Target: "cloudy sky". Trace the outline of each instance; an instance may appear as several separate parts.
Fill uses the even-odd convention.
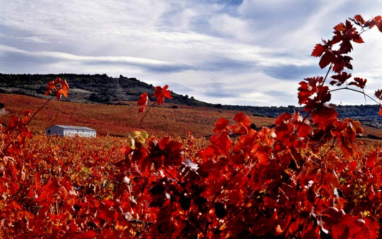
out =
[[[228,104],[251,105],[297,105],[297,94],[298,82],[307,77],[326,74],[318,66],[318,59],[310,56],[314,45],[324,39],[331,37],[333,26],[357,14],[361,14],[367,19],[382,14],[382,0],[217,0],[67,0],[63,1],[43,0],[0,0],[0,73],[79,73],[84,74],[105,73],[116,78],[120,75],[131,77],[156,85],[168,84],[171,90],[181,94],[186,94],[207,102]],[[368,93],[382,86],[382,34],[376,29],[363,34],[365,44],[357,45],[352,55],[354,59],[354,68],[353,75],[368,78]],[[338,92],[334,98],[334,103],[351,104],[365,104],[363,96],[349,92]]]

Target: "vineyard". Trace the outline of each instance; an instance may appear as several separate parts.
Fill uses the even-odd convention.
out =
[[[129,102],[130,105],[118,105],[88,104],[59,101],[51,101],[35,116],[35,120],[31,121],[29,125],[30,130],[34,133],[43,132],[47,127],[57,124],[87,126],[96,129],[99,135],[108,136],[126,137],[130,132],[140,129],[158,137],[169,136],[186,138],[188,130],[192,130],[193,135],[196,137],[208,136],[213,133],[211,127],[219,118],[233,118],[237,111],[198,107],[198,108],[181,105],[176,105],[176,109],[173,108],[174,104],[164,103],[162,107],[156,107],[151,110],[150,114],[139,126],[137,123],[137,115],[138,107],[135,102]],[[12,115],[17,115],[21,113],[26,109],[30,109],[34,113],[46,100],[40,98],[22,95],[8,94],[0,94],[0,98],[8,113],[0,118],[0,123],[7,124],[10,120]],[[257,127],[262,126],[268,126],[274,124],[274,118],[253,116],[249,116],[252,121]],[[382,130],[376,130],[374,134],[382,138]]]
[[[365,95],[366,79],[352,76],[351,58],[348,54],[353,50],[352,43],[363,43],[361,33],[375,27],[382,31],[382,16],[366,21],[358,15],[334,27],[334,37],[315,46],[311,56],[319,57],[319,67],[327,70],[325,76],[309,77],[300,82],[298,96],[299,104],[304,107],[304,113],[282,114],[274,121],[274,127],[252,128],[252,118],[240,111],[229,118],[222,117],[216,120],[209,140],[194,136],[191,128],[183,139],[162,135],[158,137],[149,132],[133,129],[123,138],[104,136],[92,139],[51,137],[33,134],[29,127],[40,117],[48,117],[45,110],[70,92],[69,83],[60,77],[48,83],[46,95],[52,95],[32,111],[15,112],[5,126],[0,126],[0,238],[382,238],[382,151],[380,141],[358,141],[355,137],[363,132],[360,123],[351,119],[340,120],[334,106],[330,103],[331,95],[340,90],[362,94],[379,104],[382,99],[382,90],[376,90],[374,96]],[[139,128],[153,120],[157,120],[159,109],[172,98],[167,86],[161,87],[157,86],[153,95],[155,102],[149,102],[148,94],[143,92],[135,107],[134,120]],[[380,111],[375,113],[382,116],[382,105]]]

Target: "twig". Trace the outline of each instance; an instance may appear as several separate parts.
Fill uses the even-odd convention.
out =
[[[342,87],[344,88],[333,89],[335,90],[331,90],[328,92],[333,92],[343,90],[348,90],[356,92],[361,94],[365,96],[363,97],[367,97],[373,101],[377,104],[380,105],[380,103],[370,96],[363,91],[361,91],[359,90],[346,87]]]
[[[290,221],[284,230],[283,234],[282,235],[283,238],[285,238],[285,236],[290,227],[295,220],[294,217],[294,212],[296,208],[297,197],[298,195],[299,184],[297,183],[296,187],[296,191],[294,201],[292,207],[291,219]]]
[[[38,113],[52,100],[54,96],[51,96],[35,113],[31,116],[25,124],[24,127],[26,127],[37,114]],[[4,152],[6,151],[13,142],[20,134],[20,130],[18,130],[18,132],[13,138],[2,150]]]
[[[155,101],[154,103],[150,105],[150,106],[145,113],[141,119],[138,123],[139,126],[141,124],[143,120],[146,116],[150,110],[156,103]]]

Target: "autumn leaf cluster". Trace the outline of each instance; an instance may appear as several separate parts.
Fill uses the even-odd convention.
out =
[[[320,58],[319,64],[321,68],[329,67],[326,76],[309,77],[300,83],[298,99],[303,108],[303,112],[281,114],[275,121],[275,128],[252,129],[250,118],[241,111],[232,120],[221,118],[216,122],[208,145],[200,148],[195,146],[195,139],[189,131],[187,140],[181,141],[168,137],[156,138],[142,131],[133,131],[126,140],[115,147],[110,147],[108,138],[88,144],[79,138],[40,138],[32,144],[27,144],[25,138],[30,136],[27,125],[30,120],[28,111],[23,117],[14,117],[9,125],[1,129],[0,180],[0,237],[80,238],[381,238],[382,208],[382,152],[380,148],[367,149],[355,137],[363,132],[360,123],[351,119],[339,119],[334,105],[330,103],[332,93],[338,90],[351,90],[363,94],[367,81],[360,77],[353,78],[345,69],[352,70],[350,53],[353,48],[351,43],[362,43],[361,32],[376,26],[382,32],[380,16],[367,21],[359,15],[334,27],[334,37],[314,47],[312,55]],[[171,94],[166,87],[156,87],[154,104],[161,105]],[[61,95],[67,93],[66,82],[59,81],[48,84],[48,88]],[[148,101],[148,93],[143,93],[138,101],[140,113],[144,112]],[[375,96],[381,101],[381,90],[377,90]],[[333,80],[327,84],[329,77]]]

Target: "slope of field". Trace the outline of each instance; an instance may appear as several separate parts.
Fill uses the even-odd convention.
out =
[[[119,105],[91,104],[57,101],[53,99],[39,112],[29,126],[33,132],[43,132],[45,128],[57,124],[68,125],[85,126],[93,128],[97,130],[98,135],[122,136],[126,136],[131,132],[138,129],[147,131],[150,135],[161,136],[186,137],[188,129],[192,132],[195,137],[208,136],[213,133],[214,123],[220,118],[226,118],[233,122],[233,118],[237,111],[231,110],[220,110],[211,108],[183,106],[166,103],[161,107],[156,107],[152,108],[142,123],[138,126],[138,117],[142,117],[143,114],[138,115],[138,107],[135,102],[129,102],[130,105]],[[20,114],[25,110],[30,109],[33,113],[46,102],[46,99],[21,95],[11,94],[0,94],[0,102],[4,103],[7,114],[0,116],[0,123],[7,124],[11,116]],[[252,116],[247,112],[255,126],[271,126],[274,122],[274,118]],[[382,137],[382,130],[366,126],[364,126],[364,136],[371,135],[378,137]]]
[[[149,134],[157,136],[169,135],[175,137],[186,137],[188,129],[192,132],[195,137],[207,136],[213,133],[214,123],[220,118],[226,118],[233,121],[233,118],[237,111],[213,109],[209,108],[181,106],[182,105],[165,104],[161,107],[156,107],[152,108],[142,123],[138,126],[138,117],[142,117],[143,114],[138,115],[138,107],[135,102],[130,102],[130,105],[119,105],[89,104],[57,101],[53,99],[41,110],[31,122],[30,127],[33,132],[39,132],[50,126],[55,124],[85,126],[96,129],[99,135],[126,136],[132,131],[139,129],[146,130]],[[30,109],[33,113],[46,102],[46,99],[14,94],[0,94],[0,100],[5,106],[5,108],[8,113],[0,117],[0,123],[7,124],[11,116],[20,114],[25,110]],[[268,125],[273,125],[274,118],[250,116],[253,123],[257,126]]]
[[[369,137],[371,136],[373,139],[373,136],[380,138],[382,138],[382,129],[378,129],[368,126],[364,126],[364,125],[362,126],[364,131],[363,130],[363,135]]]
[[[68,97],[62,99],[62,101],[85,103],[118,104],[129,101],[137,101],[142,92],[148,92],[150,100],[153,100],[152,95],[155,89],[154,86],[134,78],[129,78],[121,75],[117,78],[99,74],[90,75],[78,74],[4,74],[0,73],[0,93],[19,94],[43,98],[46,90],[46,84],[57,77],[67,80],[70,86],[70,92]],[[171,91],[173,99],[168,103],[196,107],[205,107],[214,108],[220,110],[232,110],[236,112],[243,111],[254,115],[274,118],[285,112],[292,113],[296,111],[301,111],[302,107],[292,105],[286,106],[257,106],[231,105],[213,104],[201,101],[191,96],[178,94],[178,93]],[[381,117],[378,115],[379,105],[338,105],[336,108],[340,118],[350,118],[358,120],[364,124],[376,128],[382,129],[382,124]],[[171,84],[169,89],[172,90]]]

